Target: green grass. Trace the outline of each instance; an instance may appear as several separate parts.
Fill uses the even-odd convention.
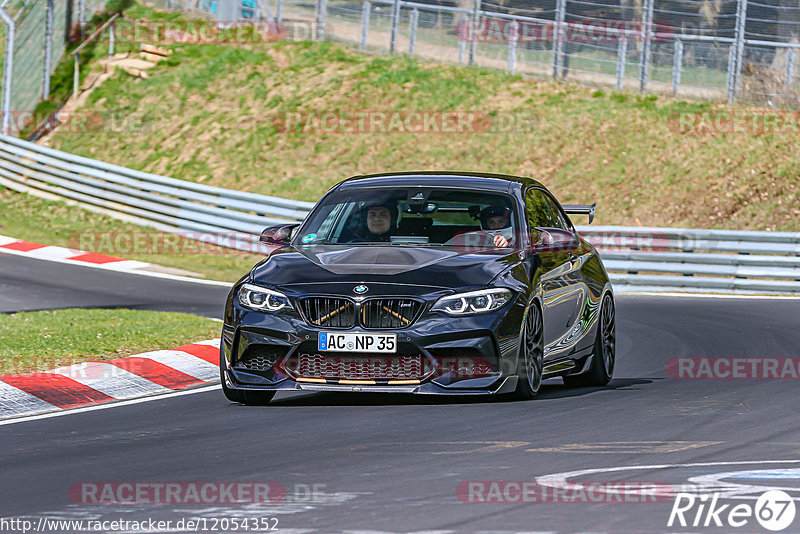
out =
[[[212,320],[187,314],[120,309],[63,309],[55,310],[17,313],[3,316],[0,326],[0,374],[17,374],[46,370],[83,361],[103,361],[153,350],[170,349],[193,342],[219,337],[220,324]]]
[[[51,143],[55,148],[151,172],[224,187],[315,202],[333,184],[353,174],[418,169],[458,169],[526,175],[543,181],[562,202],[598,202],[597,223],[750,229],[800,230],[799,189],[800,160],[796,156],[796,134],[689,134],[676,131],[674,118],[678,113],[725,110],[725,105],[606,91],[514,76],[487,69],[427,63],[403,55],[374,57],[332,43],[287,42],[274,43],[174,45],[175,54],[154,68],[149,79],[139,81],[119,74],[92,93],[87,110],[107,114],[136,114],[139,126],[119,129],[108,128],[89,134],[56,133]],[[433,133],[352,134],[285,131],[286,113],[421,111],[436,112],[449,110],[488,114],[495,117],[534,117],[514,132],[453,134]]]
[[[49,201],[7,190],[0,186],[0,234],[43,244],[80,248],[81,243],[89,243],[88,251],[142,261],[193,272],[204,278],[234,282],[248,272],[263,256],[255,254],[249,254],[225,248],[201,245],[198,241],[189,240],[181,241],[175,246],[164,245],[152,253],[149,248],[135,254],[129,245],[136,235],[157,236],[162,241],[171,237],[143,227],[123,222],[109,217],[60,202]],[[110,242],[106,237],[121,236],[126,239]],[[125,248],[107,248],[108,242]]]

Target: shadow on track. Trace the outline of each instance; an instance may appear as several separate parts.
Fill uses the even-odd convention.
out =
[[[489,396],[485,395],[421,395],[390,393],[384,394],[332,392],[322,392],[313,394],[273,400],[269,405],[274,406],[382,406],[405,405],[433,405],[511,403],[521,402],[508,395]],[[657,379],[614,379],[607,387],[569,388],[559,383],[558,379],[551,379],[544,383],[540,392],[532,402],[543,401],[562,398],[582,396],[597,392],[610,390],[631,391],[639,390],[638,386],[650,384]]]

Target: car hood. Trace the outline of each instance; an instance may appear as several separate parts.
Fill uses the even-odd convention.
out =
[[[372,282],[413,285],[442,288],[456,288],[468,286],[484,286],[497,276],[521,261],[520,251],[504,249],[465,250],[452,247],[413,247],[392,245],[384,246],[321,245],[319,246],[288,247],[273,252],[268,259],[257,265],[252,272],[253,281],[259,285],[272,286],[304,286],[328,283],[363,283]]]

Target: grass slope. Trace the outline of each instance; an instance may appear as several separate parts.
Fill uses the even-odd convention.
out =
[[[263,256],[207,245],[191,240],[184,240],[173,246],[165,246],[173,237],[139,226],[122,222],[104,215],[81,209],[62,202],[49,201],[11,191],[0,186],[0,234],[42,244],[64,246],[142,261],[193,272],[205,278],[233,282],[248,272]],[[140,247],[135,240],[139,236],[145,236],[144,245]],[[154,248],[149,245],[155,237],[159,245]],[[87,247],[81,247],[81,243],[89,243]]]
[[[0,374],[17,374],[46,370],[83,361],[103,361],[153,350],[170,349],[189,343],[219,337],[220,324],[208,319],[187,314],[119,309],[64,309],[50,311],[22,312],[4,316],[0,324]]]
[[[59,133],[51,141],[55,148],[147,171],[229,188],[313,201],[333,184],[352,174],[413,169],[460,169],[528,175],[542,181],[564,202],[599,202],[597,224],[614,224],[785,230],[800,230],[798,134],[703,134],[681,133],[674,128],[676,113],[726,109],[711,103],[694,103],[602,91],[522,78],[486,70],[425,63],[406,56],[382,57],[360,54],[330,43],[282,42],[277,43],[174,45],[175,54],[152,71],[150,80],[117,75],[90,95],[89,111],[136,117],[135,126],[108,128],[89,134]],[[352,112],[361,111],[457,111],[535,115],[534,128],[510,133],[425,133],[360,134],[283,132],[285,112],[321,113],[327,111]]]

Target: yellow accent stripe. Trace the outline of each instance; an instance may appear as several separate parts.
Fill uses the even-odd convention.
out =
[[[387,382],[390,385],[404,385],[421,384],[420,380],[391,380]]]
[[[372,385],[376,384],[376,382],[372,380],[352,380],[342,379],[337,382],[340,384],[363,385]]]
[[[327,379],[309,378],[303,378],[301,377],[296,379],[296,381],[301,382],[326,383],[327,383]]]

